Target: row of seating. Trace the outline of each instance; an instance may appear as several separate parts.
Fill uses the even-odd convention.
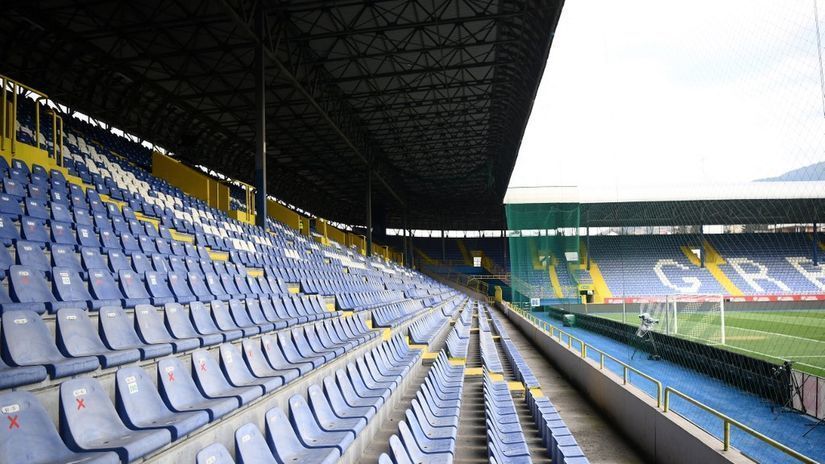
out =
[[[379,457],[379,464],[406,464],[449,463],[453,462],[455,455],[462,395],[464,384],[464,366],[454,366],[450,364],[446,355],[442,349],[408,409],[404,412],[404,419],[399,421],[397,434],[392,435],[389,442],[392,456],[385,453]]]
[[[13,265],[9,268],[8,293],[0,286],[0,313],[21,309],[30,309],[40,313],[48,311],[53,312],[63,307],[78,307],[97,309],[109,305],[122,305],[128,309],[140,304],[161,305],[170,302],[180,303],[226,301],[232,298],[253,298],[272,301],[274,305],[294,306],[298,313],[325,311],[323,302],[317,295],[300,298],[289,298],[284,290],[285,284],[262,277],[243,276],[226,273],[219,276],[211,274],[146,271],[141,274],[131,270],[121,269],[115,274],[103,268],[90,268],[85,278],[78,272],[66,267],[51,267],[47,274],[25,265]]]
[[[531,412],[532,417],[537,426],[544,445],[548,450],[549,456],[553,463],[576,464],[589,464],[588,460],[550,400],[545,396],[537,396],[529,389],[526,394],[526,400]]]
[[[416,315],[425,305],[424,300],[406,300],[402,302],[386,305],[372,311],[372,319],[375,327],[395,327],[407,321]]]
[[[105,368],[191,350],[268,332],[304,322],[327,320],[317,326],[307,326],[282,333],[280,339],[285,356],[297,359],[296,352],[306,354],[311,350],[317,351],[319,347],[336,345],[336,340],[352,338],[366,333],[375,334],[367,329],[360,318],[329,319],[334,313],[325,312],[299,318],[277,320],[278,324],[269,323],[255,324],[247,310],[260,310],[257,300],[247,300],[246,305],[233,299],[229,305],[215,301],[209,309],[200,303],[192,303],[188,308],[174,303],[167,304],[162,311],[152,306],[141,305],[136,308],[132,319],[121,307],[104,307],[98,314],[98,329],[84,310],[76,308],[62,308],[56,314],[56,328],[54,337],[43,319],[33,311],[16,311],[2,320],[2,362],[0,366],[0,388],[9,388],[41,381],[48,375],[54,379],[96,370],[99,366]]]
[[[482,361],[482,365],[486,368],[488,372],[497,373],[503,373],[503,368],[502,363],[497,351],[496,343],[492,336],[491,332],[479,330],[479,338],[480,352]],[[483,316],[479,320],[485,319]]]
[[[400,335],[396,335],[346,367],[323,379],[321,383],[310,386],[306,396],[294,395],[288,400],[288,415],[278,407],[270,410],[265,414],[266,438],[252,422],[240,427],[235,433],[235,453],[239,463],[277,463],[300,462],[309,464],[322,463],[333,463],[343,455],[359,434],[382,408],[421,355],[421,351],[409,349]],[[196,459],[197,464],[219,464],[235,462],[229,452],[222,444],[212,444],[200,451]]]
[[[506,330],[503,325],[493,313],[493,311],[488,311],[496,332],[499,336],[504,353],[513,369],[517,380],[523,383],[526,388],[539,388],[540,384],[528,364],[523,358],[519,351],[508,335]]]
[[[338,308],[342,310],[353,310],[358,311],[371,309],[394,303],[403,302],[405,299],[403,292],[395,291],[383,290],[381,291],[351,293],[330,293],[335,295]]]
[[[130,462],[177,440],[322,365],[378,335],[362,326],[349,326],[345,320],[337,319],[306,328],[306,338],[293,345],[299,339],[295,328],[292,341],[286,333],[271,334],[243,340],[242,346],[228,342],[222,343],[216,353],[203,349],[195,349],[186,365],[181,357],[165,357],[152,367],[157,379],[157,387],[143,366],[123,367],[116,371],[115,404],[97,379],[81,377],[61,382],[59,392],[60,436],[55,433],[53,424],[35,396],[24,392],[11,392],[0,395],[0,411],[13,426],[0,428],[0,451],[13,462],[113,462],[108,452],[115,452],[120,461]],[[311,342],[310,333],[318,335],[317,345]],[[369,363],[376,362],[384,358],[374,358]]]
[[[527,445],[507,382],[503,381],[494,381],[485,368],[483,375],[483,386],[489,457],[499,463],[518,464],[528,464],[532,462],[529,449]]]
[[[409,328],[409,339],[411,344],[422,345],[428,345],[449,320],[440,312],[434,312],[433,314],[412,323]]]

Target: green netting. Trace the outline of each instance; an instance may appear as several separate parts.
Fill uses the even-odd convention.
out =
[[[578,204],[507,204],[506,209],[508,227],[511,275],[512,301],[516,304],[528,308],[532,300],[538,299],[541,305],[558,304],[579,301],[579,273],[581,264],[579,241],[580,208]]]

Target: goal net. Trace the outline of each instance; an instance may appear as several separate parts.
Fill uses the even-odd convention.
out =
[[[677,336],[704,343],[714,345],[726,343],[725,313],[724,298],[720,295],[667,295],[664,299],[641,307],[640,311],[649,313],[653,318],[659,321],[654,330],[660,333]]]

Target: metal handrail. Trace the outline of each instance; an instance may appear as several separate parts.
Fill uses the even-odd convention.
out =
[[[599,367],[603,371],[605,358],[612,360],[623,367],[623,383],[628,384],[628,371],[635,373],[655,384],[657,388],[657,408],[662,408],[664,413],[671,411],[670,404],[670,395],[673,394],[687,401],[697,407],[715,416],[723,421],[723,450],[728,451],[731,447],[731,441],[730,426],[734,426],[767,444],[806,464],[816,464],[816,461],[774,440],[697,400],[671,387],[662,388],[661,382],[654,378],[626,364],[612,356],[588,344],[582,340],[537,317],[522,309],[509,306],[513,310],[519,314],[535,326],[548,334],[551,339],[556,339],[560,344],[565,345],[562,339],[562,335],[567,336],[567,348],[573,350],[573,340],[580,344],[581,358],[587,358],[588,351],[594,351],[600,354]]]
[[[816,461],[774,440],[722,413],[679,391],[671,387],[666,387],[664,391],[664,413],[670,412],[670,395],[673,394],[681,398],[699,408],[715,416],[723,421],[723,450],[728,451],[731,446],[731,436],[730,429],[732,425],[771,446],[806,464],[816,464]]]
[[[656,386],[656,400],[657,408],[661,408],[662,404],[662,392],[663,388],[661,382],[653,377],[642,372],[607,353],[597,348],[545,321],[538,318],[522,309],[513,308],[535,326],[547,333],[551,338],[555,338],[560,344],[565,345],[562,340],[562,336],[567,337],[567,348],[574,351],[573,344],[574,341],[579,344],[581,357],[586,359],[588,352],[595,352],[599,354],[599,369],[604,371],[606,358],[621,366],[623,370],[622,374],[623,384],[628,384],[630,379],[629,372],[632,372],[649,381]]]

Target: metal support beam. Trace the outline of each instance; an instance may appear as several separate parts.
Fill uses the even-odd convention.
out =
[[[818,226],[817,222],[813,222],[813,236],[812,257],[813,265],[817,267],[819,263],[818,260],[818,250],[819,246],[818,231]]]
[[[700,268],[705,268],[705,249],[704,245],[705,241],[704,233],[704,229],[703,225],[699,225],[700,241],[699,249],[700,251]]]
[[[590,238],[589,229],[587,225],[586,230],[586,243],[587,251],[586,268],[589,273],[591,266]]]
[[[366,256],[371,256],[372,252],[372,200],[372,169],[368,165],[367,172],[367,182],[365,207],[366,211]]]
[[[404,224],[404,229],[402,234],[403,246],[403,264],[409,268],[410,262],[409,256],[410,252],[408,245],[408,215],[405,209],[403,218]]]
[[[265,33],[265,13],[260,3],[256,10],[255,24],[256,34],[258,39],[255,43],[255,67],[254,71],[255,79],[255,144],[256,148],[255,159],[255,172],[254,179],[256,190],[255,202],[256,224],[261,227],[266,227],[267,209],[267,196],[266,183],[267,179],[266,158],[266,110],[265,93],[266,89],[265,76],[265,59],[263,38]]]

